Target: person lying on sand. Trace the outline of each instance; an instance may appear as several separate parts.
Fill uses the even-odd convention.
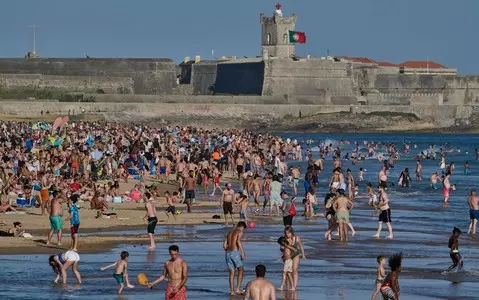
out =
[[[25,232],[25,231],[21,222],[14,222],[13,225],[14,227],[11,228],[7,231],[0,231],[0,236],[7,237],[22,237]],[[5,225],[7,224],[2,224]]]

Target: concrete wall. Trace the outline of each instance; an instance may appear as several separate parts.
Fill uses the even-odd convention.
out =
[[[176,77],[177,73],[176,66],[171,59],[115,59],[111,58],[99,59],[65,58],[46,58],[26,59],[4,58],[0,60],[0,73],[9,74],[37,74],[62,76],[117,77],[130,78],[133,82],[133,92],[136,94],[161,94],[172,93],[176,85]]]
[[[5,89],[34,89],[55,88],[60,90],[64,90],[72,92],[85,92],[94,93],[99,92],[108,93],[129,94],[133,93],[133,87],[134,83],[131,78],[121,77],[80,76],[61,76],[53,75],[31,74],[0,74],[0,88]]]
[[[301,96],[306,95],[310,96],[318,94],[322,89],[333,93],[338,93],[351,94],[353,88],[351,64],[340,62],[334,62],[327,60],[306,60],[296,61],[289,59],[270,59],[265,62],[265,75],[263,89],[263,95],[297,95]]]

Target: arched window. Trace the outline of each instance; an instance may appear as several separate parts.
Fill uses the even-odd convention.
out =
[[[286,32],[283,36],[283,42],[284,44],[288,44],[288,35]]]
[[[267,43],[268,45],[271,44],[271,35],[269,32],[267,35]]]

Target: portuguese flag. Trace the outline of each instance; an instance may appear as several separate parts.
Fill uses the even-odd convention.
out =
[[[302,44],[306,43],[306,36],[304,32],[294,31],[289,31],[289,39],[290,43],[298,43]]]

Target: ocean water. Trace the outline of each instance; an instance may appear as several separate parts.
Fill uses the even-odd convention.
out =
[[[307,259],[301,261],[299,289],[296,293],[278,293],[278,299],[369,299],[374,288],[377,255],[388,256],[399,251],[404,253],[403,270],[400,276],[401,299],[477,299],[479,291],[477,284],[479,277],[479,241],[474,237],[466,235],[469,219],[467,196],[471,188],[476,188],[479,181],[479,162],[475,160],[474,150],[479,144],[479,137],[474,135],[374,135],[282,135],[286,137],[315,140],[311,147],[325,142],[339,145],[339,141],[343,139],[363,141],[368,140],[394,142],[400,149],[403,141],[411,142],[410,154],[403,154],[390,173],[390,182],[394,183],[403,168],[409,167],[413,183],[410,188],[390,187],[389,192],[394,240],[383,239],[387,234],[385,225],[380,239],[371,238],[377,227],[377,214],[367,204],[367,198],[359,198],[350,218],[358,234],[347,243],[323,240],[327,224],[325,219],[305,220],[299,216],[295,218],[295,231],[305,242]],[[81,254],[80,270],[84,283],[79,287],[70,271],[68,288],[52,284],[54,275],[48,264],[48,255],[0,255],[1,279],[0,299],[117,299],[117,286],[110,270],[101,272],[99,268],[118,259],[120,250],[130,251],[129,271],[132,282],[136,283],[136,273],[145,272],[151,279],[161,274],[164,261],[168,259],[167,247],[174,242],[180,246],[180,254],[189,264],[188,295],[190,299],[242,299],[238,297],[229,298],[228,289],[228,274],[224,261],[222,241],[227,231],[218,225],[190,226],[169,226],[159,225],[158,233],[169,238],[168,243],[161,241],[154,252],[148,252],[145,245],[122,245],[108,252],[96,254]],[[282,234],[281,218],[273,218],[279,225],[259,225],[253,229],[247,229],[245,235],[245,248],[247,253],[244,284],[254,278],[254,266],[260,263],[267,265],[267,279],[279,286],[281,279],[282,264],[276,239]],[[448,148],[447,162],[455,161],[456,171],[451,178],[451,182],[457,184],[457,191],[451,191],[450,205],[444,208],[442,192],[428,188],[428,179],[434,170],[440,171],[439,160],[423,160],[423,182],[417,183],[414,176],[415,162],[414,157],[421,151],[427,148],[429,144],[435,144],[437,149],[442,146]],[[460,250],[465,262],[463,272],[447,275],[440,274],[451,264],[447,246],[448,239],[454,226],[460,227],[464,234],[460,237]],[[365,181],[360,186],[361,195],[366,193],[366,182],[375,182],[381,164],[375,159],[367,159],[355,167],[348,161],[343,161],[343,169],[351,168],[355,177],[360,167],[366,168]],[[164,297],[164,284],[160,284],[151,290],[138,286],[134,289],[125,289],[124,299],[147,299]],[[326,157],[325,170],[320,176],[320,184],[317,192],[321,201],[327,190],[332,163],[331,157]],[[472,175],[463,175],[463,164],[468,160],[471,166]],[[143,230],[127,230],[119,234],[130,235],[144,234]],[[352,145],[344,145],[343,154],[351,149]],[[300,182],[300,193],[304,192]]]

